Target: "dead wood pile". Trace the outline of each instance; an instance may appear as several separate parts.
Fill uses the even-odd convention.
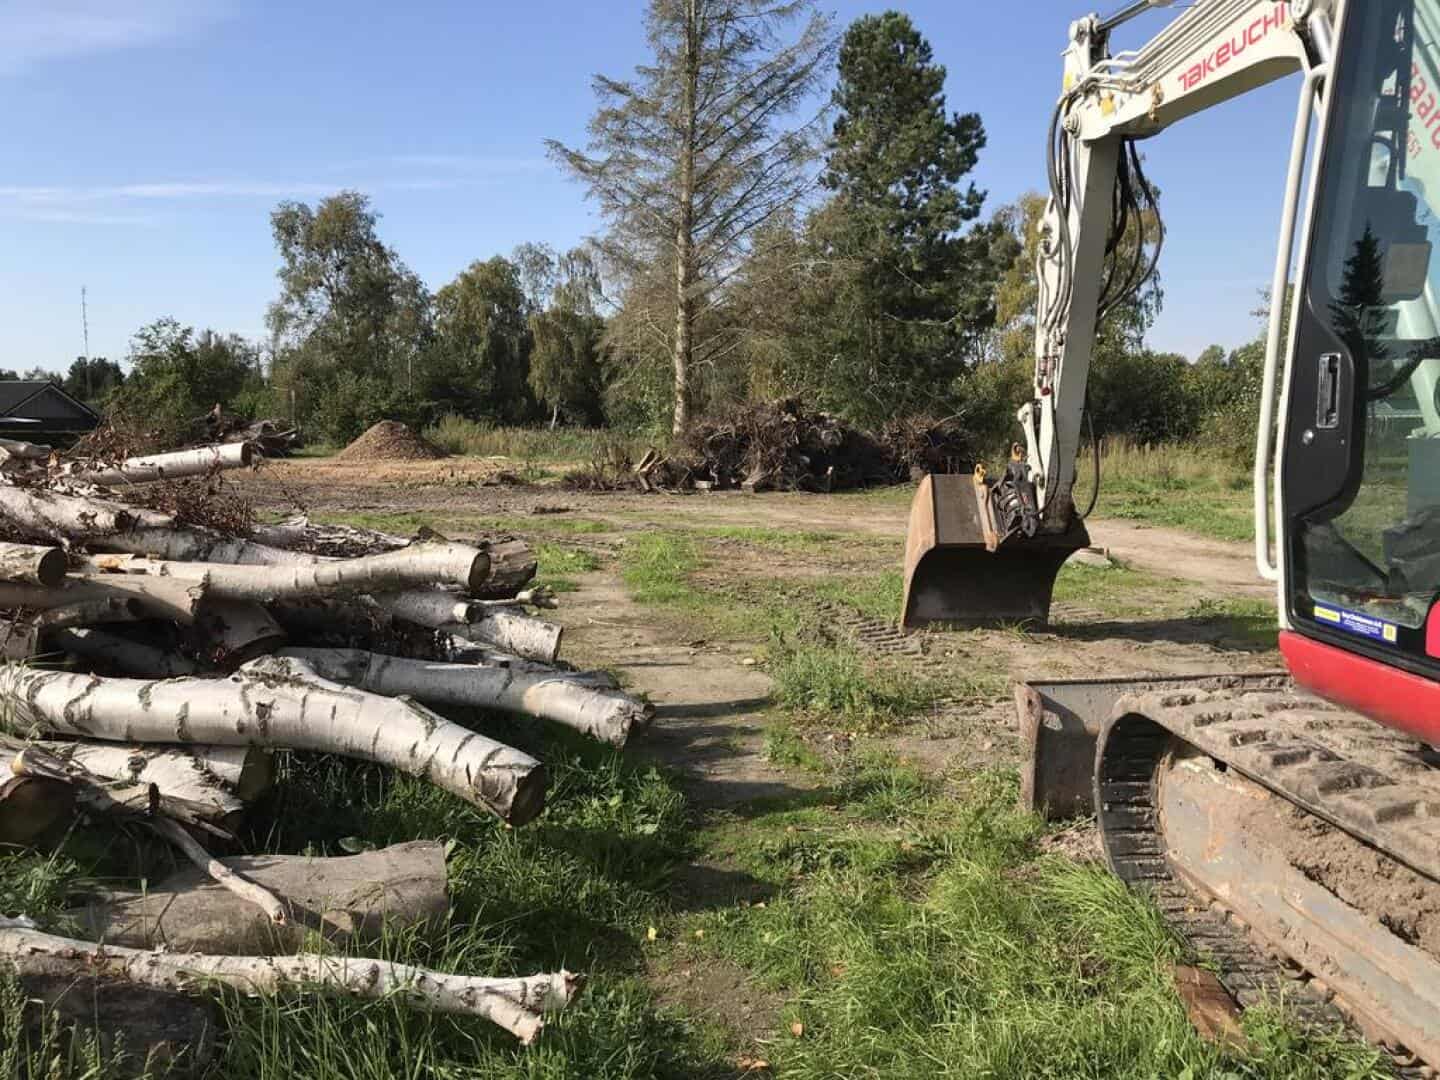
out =
[[[444,457],[444,453],[401,422],[385,420],[375,424],[337,454],[335,460],[348,462],[433,460]]]
[[[652,450],[638,462],[604,459],[565,477],[571,490],[719,490],[832,492],[907,482],[929,473],[969,471],[974,459],[967,436],[953,419],[912,418],[891,421],[873,433],[861,430],[830,414],[809,410],[795,398],[778,402],[751,404],[696,423],[669,457]]]
[[[298,519],[260,525],[174,506],[135,493],[254,464],[249,444],[226,444],[105,462],[67,460],[25,444],[0,444],[0,533],[26,542],[0,544],[0,642],[9,664],[0,667],[0,750],[11,762],[0,788],[0,844],[46,848],[78,823],[138,826],[174,846],[196,869],[145,891],[91,897],[71,922],[104,937],[105,947],[49,936],[22,920],[0,921],[0,963],[13,962],[26,987],[64,987],[67,977],[127,981],[147,991],[196,993],[227,984],[251,993],[305,983],[329,992],[363,997],[396,992],[419,1008],[486,1016],[528,1042],[540,1031],[544,1011],[568,1003],[579,983],[565,971],[518,979],[457,976],[376,960],[329,960],[295,952],[316,934],[343,941],[378,940],[380,929],[433,921],[447,910],[443,859],[433,851],[397,850],[341,873],[314,859],[292,865],[279,856],[216,858],[215,847],[231,847],[249,806],[273,783],[275,751],[339,754],[407,772],[520,827],[542,812],[547,781],[544,763],[482,731],[490,712],[558,724],[619,747],[650,719],[650,709],[602,675],[570,670],[558,661],[562,628],[534,613],[557,602],[533,581],[537,564],[525,542],[509,537],[456,542],[433,533],[407,537]],[[241,942],[265,954],[240,958]]]

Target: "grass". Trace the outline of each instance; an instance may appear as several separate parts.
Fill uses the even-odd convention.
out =
[[[695,955],[737,965],[783,1002],[765,1053],[775,1075],[792,1080],[913,1076],[983,1078],[1354,1078],[1387,1076],[1377,1053],[1344,1040],[1299,1037],[1270,1010],[1247,1015],[1253,1051],[1230,1059],[1195,1035],[1172,989],[1169,965],[1185,954],[1152,907],[1101,870],[1038,854],[1039,821],[1015,810],[1015,777],[981,772],[933,781],[885,756],[843,763],[807,805],[774,806],[739,821],[721,821],[700,837],[713,856],[727,858],[769,889],[767,901],[695,916],[688,925]]]
[[[467,456],[516,458],[526,461],[575,463],[606,459],[616,455],[638,460],[649,444],[644,437],[606,429],[560,428],[525,428],[496,426],[449,415],[423,431],[424,437],[447,453]]]
[[[525,973],[567,966],[591,976],[586,995],[549,1027],[540,1046],[527,1049],[484,1021],[423,1015],[394,999],[372,1003],[339,1002],[311,994],[256,999],[222,998],[228,1032],[217,1077],[349,1078],[486,1076],[519,1078],[658,1077],[687,1078],[712,1075],[723,1060],[719,1043],[707,1023],[660,1009],[642,977],[645,928],[666,917],[668,876],[693,848],[689,807],[669,775],[558,731],[540,734],[515,724],[502,737],[545,759],[552,781],[547,809],[538,821],[516,831],[432,785],[371,766],[315,755],[282,755],[280,782],[243,837],[251,851],[340,854],[342,838],[357,836],[378,845],[423,839],[446,842],[452,921],[447,932],[399,934],[365,950],[405,962],[474,973]],[[0,908],[53,920],[61,897],[92,873],[133,882],[146,867],[134,863],[137,836],[107,844],[98,862],[89,853],[44,860],[29,856],[0,856]],[[41,1068],[30,1075],[113,1075]]]
[[[845,645],[814,640],[794,645],[782,640],[771,645],[767,669],[774,682],[773,700],[794,717],[823,721],[826,725],[849,731],[869,733],[883,730],[900,721],[932,710],[941,695],[939,684],[886,664],[867,660]]]
[[[1177,528],[1221,540],[1246,541],[1254,539],[1251,477],[1235,465],[1201,449],[1188,446],[1137,446],[1121,440],[1108,440],[1103,444],[1101,488],[1094,515],[1133,520],[1153,525]],[[1087,451],[1077,464],[1076,504],[1083,509],[1092,493],[1093,462]]]

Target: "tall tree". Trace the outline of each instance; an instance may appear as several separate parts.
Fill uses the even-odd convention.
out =
[[[563,413],[591,425],[603,421],[602,399],[605,320],[596,312],[601,290],[599,273],[590,251],[579,247],[558,257],[551,252],[548,261],[532,258],[528,262],[523,255],[519,261],[522,279],[531,281],[533,310],[528,320],[533,343],[528,381],[538,400],[550,410],[552,428]]]
[[[420,280],[377,235],[378,218],[365,195],[350,190],[321,200],[315,207],[295,202],[282,202],[271,215],[272,230],[280,258],[280,296],[270,307],[267,318],[277,349],[276,384],[300,396],[301,416],[318,422],[330,438],[349,439],[365,425],[395,410],[417,394],[416,367],[428,347],[431,324],[430,297]]]
[[[526,321],[527,303],[518,268],[508,260],[498,256],[472,264],[436,293],[434,358],[428,370],[427,397],[448,403],[453,410],[475,418],[514,423],[531,418],[534,404],[528,386],[531,340]]]
[[[830,23],[809,0],[649,0],[645,27],[653,58],[626,81],[597,75],[593,86],[600,105],[589,126],[590,140],[585,152],[550,140],[552,157],[588,187],[608,222],[605,253],[626,280],[629,300],[652,307],[641,320],[650,338],[665,347],[673,367],[673,431],[681,432],[690,424],[695,366],[715,362],[729,345],[722,334],[709,332],[705,316],[738,263],[754,230],[800,197],[806,187],[818,117],[790,126],[798,111],[811,100],[833,52]],[[653,278],[661,267],[669,274],[669,287],[659,291]]]
[[[859,19],[848,28],[839,51],[839,82],[832,96],[836,114],[821,182],[834,194],[806,223],[809,258],[799,264],[807,307],[789,350],[804,390],[864,421],[876,421],[900,411],[947,407],[953,382],[983,345],[994,320],[994,284],[1011,242],[1002,229],[975,225],[985,196],[966,180],[986,140],[979,116],[947,112],[944,67],[935,63],[930,45],[904,14],[889,12]]]
[[[208,330],[199,333],[171,318],[161,318],[139,329],[132,337],[128,359],[132,371],[106,402],[109,408],[154,429],[177,432],[191,419],[217,404],[228,405],[242,392],[256,388],[260,380],[258,368],[259,347],[235,334],[220,335]]]
[[[73,362],[61,385],[65,392],[93,407],[99,407],[110,394],[123,383],[125,376],[119,364],[102,357],[88,358],[81,356]]]

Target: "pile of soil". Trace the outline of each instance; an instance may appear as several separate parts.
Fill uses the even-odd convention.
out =
[[[445,457],[444,453],[424,439],[403,423],[386,420],[374,425],[336,455],[336,460],[348,462],[429,460]]]
[[[928,472],[968,471],[974,459],[967,439],[954,422],[918,418],[892,422],[876,433],[864,432],[829,414],[805,409],[797,399],[747,405],[720,417],[699,422],[684,441],[681,454],[692,477],[717,488],[740,487],[749,490],[834,491],[900,483]]]

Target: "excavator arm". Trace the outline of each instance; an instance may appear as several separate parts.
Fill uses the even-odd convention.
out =
[[[1327,51],[1334,0],[1198,0],[1137,51],[1112,52],[1111,33],[1128,21],[1171,0],[1138,0],[1110,16],[1091,15],[1072,23],[1064,56],[1063,89],[1053,114],[1048,141],[1049,194],[1038,255],[1033,394],[1016,413],[1022,437],[998,476],[932,476],[923,481],[912,507],[907,547],[903,624],[910,628],[937,623],[978,626],[1047,621],[1055,578],[1065,561],[1090,540],[1072,499],[1096,329],[1108,311],[1130,300],[1155,272],[1164,233],[1155,194],[1145,176],[1138,144],[1185,118],[1295,72],[1316,69]],[[1285,218],[1277,295],[1283,297],[1295,216]],[[1273,313],[1272,374],[1283,312]],[[1309,108],[1296,128],[1309,134]]]

